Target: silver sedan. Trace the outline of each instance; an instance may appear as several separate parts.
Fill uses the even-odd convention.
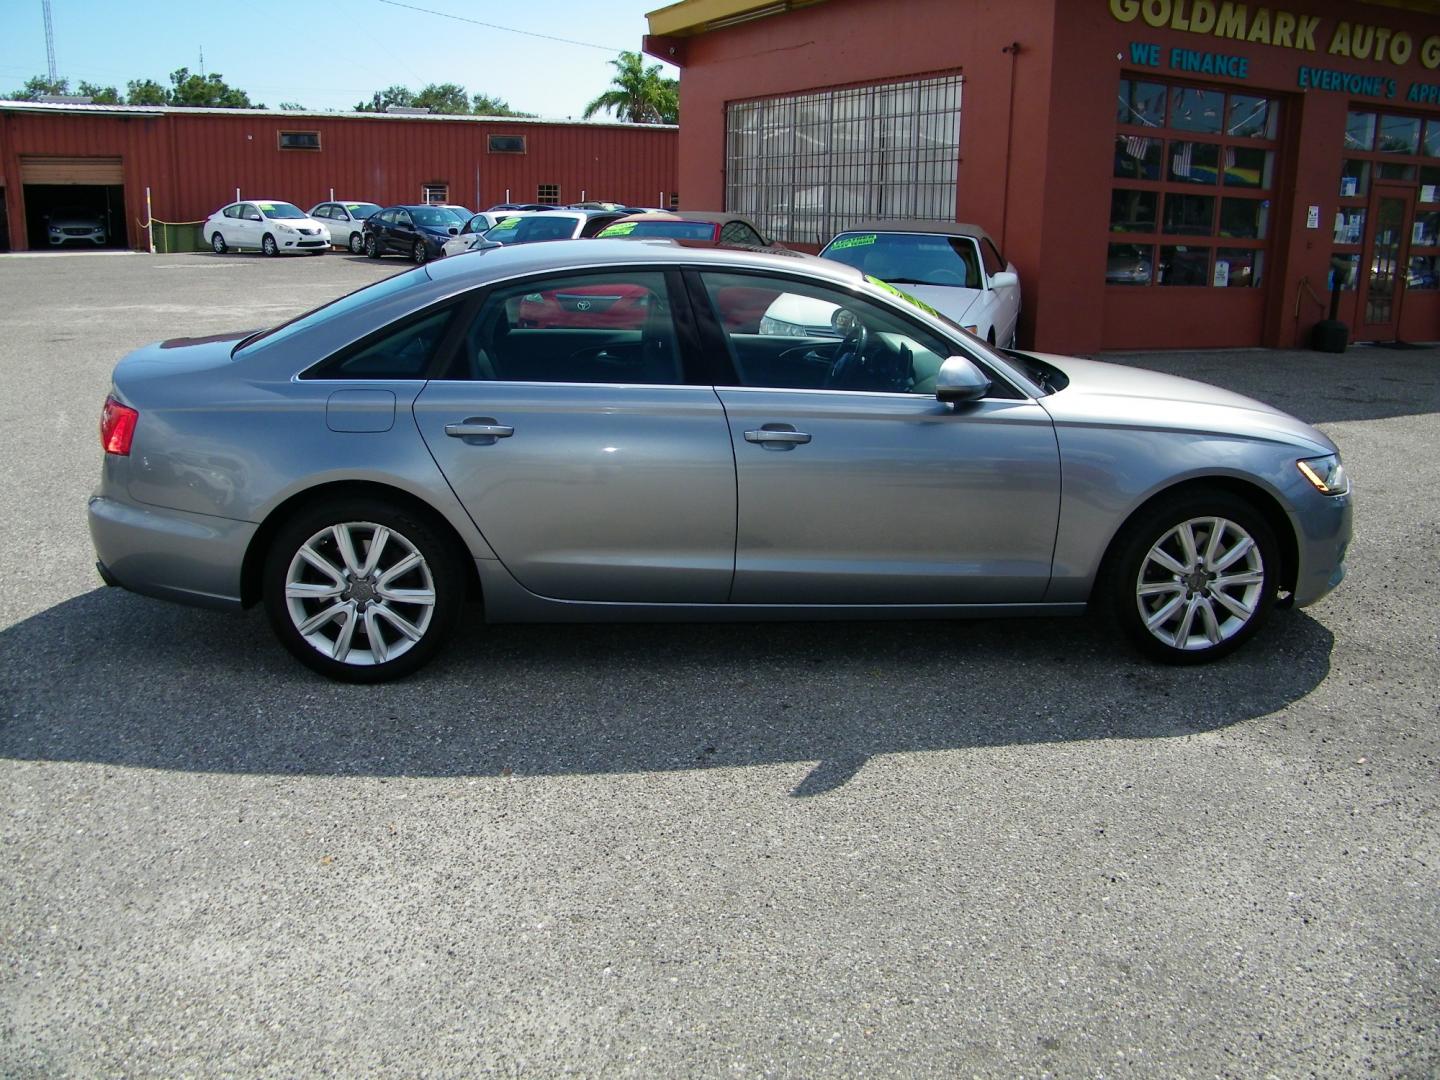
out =
[[[1249,639],[1276,606],[1313,604],[1342,580],[1352,501],[1336,446],[1321,432],[1269,406],[1200,383],[1086,360],[995,350],[899,291],[843,265],[801,256],[682,245],[669,241],[573,241],[506,247],[427,265],[374,284],[266,332],[159,342],[120,361],[102,416],[103,470],[88,516],[103,580],[155,597],[225,609],[263,603],[278,637],[302,662],[334,678],[372,682],[412,672],[432,657],[461,617],[507,622],[921,618],[1076,614],[1100,606],[1146,654],[1176,663],[1217,659]],[[804,311],[804,335],[766,333],[779,312]]]

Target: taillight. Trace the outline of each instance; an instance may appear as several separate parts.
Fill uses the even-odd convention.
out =
[[[126,456],[130,453],[135,427],[138,420],[138,411],[119,402],[112,395],[105,400],[101,418],[100,431],[102,446],[106,453]]]

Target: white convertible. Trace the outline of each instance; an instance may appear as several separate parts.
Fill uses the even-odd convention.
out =
[[[987,342],[1013,348],[1021,303],[1020,281],[1014,267],[1004,260],[991,237],[979,226],[940,221],[905,220],[866,222],[837,234],[819,254],[859,269],[869,276],[899,287]]]

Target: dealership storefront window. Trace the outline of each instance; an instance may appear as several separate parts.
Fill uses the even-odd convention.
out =
[[[726,104],[725,210],[748,217],[778,241],[822,245],[838,232],[867,218],[955,219],[962,79],[956,74]]]
[[[1265,282],[1265,259],[1270,237],[1280,121],[1280,102],[1258,94],[1189,84],[1122,78],[1118,89],[1106,284],[1118,286],[1140,286],[1257,288]]]

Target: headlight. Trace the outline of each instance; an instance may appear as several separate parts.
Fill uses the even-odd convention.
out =
[[[1297,460],[1297,468],[1321,494],[1336,496],[1348,493],[1349,489],[1348,479],[1338,454],[1332,454],[1323,457]]]
[[[61,227],[53,225],[49,226],[49,232],[52,234],[60,234],[62,231]]]
[[[809,336],[809,332],[806,327],[767,316],[763,316],[759,325],[759,334],[764,335],[802,337]]]
[[[288,225],[282,224],[277,224],[277,230],[286,233],[294,233],[296,230]]]

